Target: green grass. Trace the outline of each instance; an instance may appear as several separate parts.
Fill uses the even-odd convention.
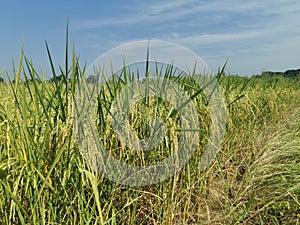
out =
[[[300,99],[300,81],[287,78],[276,79],[250,78],[220,75],[218,79],[226,100],[227,112],[227,130],[219,153],[215,161],[204,171],[200,171],[201,154],[206,143],[204,136],[209,134],[210,117],[207,101],[193,80],[187,80],[182,77],[176,78],[164,74],[165,78],[172,79],[192,95],[198,93],[193,100],[197,107],[200,122],[199,132],[200,142],[190,161],[181,171],[162,183],[141,187],[132,187],[114,183],[94,172],[82,156],[75,141],[72,124],[73,120],[73,95],[76,89],[78,78],[84,74],[84,68],[80,68],[78,60],[73,49],[71,66],[68,62],[69,55],[66,53],[66,64],[59,72],[55,71],[48,45],[47,47],[53,75],[62,74],[62,79],[51,82],[44,81],[34,68],[33,64],[22,54],[13,76],[15,81],[8,84],[0,83],[0,224],[300,224]],[[133,154],[126,146],[122,146],[114,135],[108,118],[110,105],[116,95],[131,77],[125,73],[120,77],[116,77],[104,87],[99,95],[97,110],[97,124],[106,146],[115,156],[127,163],[142,165],[165,158],[171,152],[177,138],[176,128],[179,123],[175,113],[167,120],[169,132],[155,152]],[[171,105],[156,98],[150,98],[133,108],[131,116],[133,129],[141,138],[149,135],[145,116],[168,115]],[[145,102],[159,107],[159,112],[148,108]],[[20,81],[20,75],[24,75],[25,80]]]

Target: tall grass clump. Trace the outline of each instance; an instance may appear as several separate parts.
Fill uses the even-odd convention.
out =
[[[14,77],[6,84],[0,82],[0,224],[300,224],[300,176],[300,136],[299,99],[300,93],[299,82],[289,78],[275,79],[249,78],[225,75],[223,69],[219,72],[217,78],[225,97],[227,110],[227,118],[226,133],[219,154],[206,170],[200,171],[201,158],[209,133],[209,127],[211,123],[206,97],[192,78],[174,74],[172,65],[162,73],[158,70],[158,75],[175,82],[191,95],[196,106],[200,123],[199,132],[200,141],[192,157],[182,170],[167,180],[157,184],[140,187],[134,187],[115,183],[96,173],[89,165],[78,149],[73,132],[73,97],[81,77],[85,77],[85,67],[81,67],[73,47],[69,55],[68,32],[66,36],[65,65],[56,70],[48,43],[46,47],[53,79],[47,81],[36,71],[33,63],[21,52],[19,63],[14,68],[13,75],[7,73],[7,78]],[[168,130],[155,151],[141,152],[136,153],[121,143],[114,133],[111,124],[111,105],[118,93],[138,76],[125,67],[119,74],[114,74],[100,91],[95,109],[97,116],[95,123],[106,148],[118,159],[132,165],[146,165],[165,158],[172,153],[178,137],[178,115],[176,111],[170,113],[171,104],[158,98],[150,97],[138,102],[132,109],[130,116],[131,128],[140,138],[149,137],[149,117],[172,115],[166,121]]]

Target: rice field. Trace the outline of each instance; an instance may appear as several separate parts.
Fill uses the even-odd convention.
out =
[[[250,78],[228,75],[222,69],[216,76],[225,98],[226,110],[226,133],[219,152],[216,157],[203,172],[199,168],[211,121],[206,98],[193,80],[163,74],[164,79],[171,79],[193,96],[193,102],[196,106],[200,123],[199,130],[200,142],[188,163],[178,172],[163,182],[145,186],[132,186],[115,183],[94,171],[83,156],[77,145],[73,127],[74,97],[79,80],[85,73],[85,68],[81,68],[74,50],[68,63],[68,49],[66,49],[66,63],[57,72],[52,62],[50,51],[47,45],[53,80],[46,81],[42,74],[38,74],[32,62],[22,53],[19,64],[14,67],[14,74],[7,75],[14,78],[7,83],[0,83],[0,224],[168,224],[300,224],[300,80],[281,77],[265,78],[257,76]],[[136,153],[119,142],[111,127],[110,108],[115,97],[131,79],[127,72],[115,77],[101,89],[95,111],[97,116],[95,120],[99,134],[109,152],[121,161],[134,165],[145,165],[164,158],[173,151],[177,138],[176,129],[178,121],[176,113],[166,121],[168,129],[165,136],[155,151]],[[133,107],[131,114],[132,128],[140,138],[149,136],[145,115],[155,116],[168,114],[171,105],[157,98],[149,98]]]

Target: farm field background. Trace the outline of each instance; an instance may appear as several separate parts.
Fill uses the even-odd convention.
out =
[[[94,172],[84,160],[76,144],[73,131],[73,96],[79,77],[84,73],[84,69],[80,68],[77,58],[73,52],[72,62],[67,62],[58,74],[52,67],[54,79],[50,81],[43,80],[41,75],[37,74],[32,63],[25,56],[21,56],[20,64],[15,67],[14,81],[0,83],[0,224],[300,224],[300,77],[285,77],[281,74],[247,77],[227,75],[221,70],[217,78],[226,99],[227,123],[226,134],[217,157],[205,171],[199,170],[205,137],[187,165],[178,173],[166,181],[155,185],[140,187],[131,187],[114,183]],[[125,161],[138,163],[144,159],[142,155],[127,157],[128,149],[119,146],[111,132],[110,125],[103,117],[108,114],[109,105],[115,96],[104,91],[99,97],[99,104],[104,110],[98,112],[97,124],[111,151],[118,150],[115,154]],[[205,108],[205,99],[200,95],[193,100],[199,108],[199,118],[202,122],[201,134],[204,138],[208,133],[210,121]],[[165,141],[158,152],[148,156],[149,161],[165,157],[172,143]],[[176,82],[192,94],[197,91],[197,86],[192,82],[179,77]],[[110,82],[108,89],[116,93],[126,84],[125,75],[118,78],[118,85]],[[135,131],[143,136],[145,129],[143,122],[134,121]],[[142,118],[144,108],[135,110],[132,114]],[[60,79],[54,77],[61,73]],[[175,137],[171,135],[164,140]],[[25,77],[21,82],[20,75]]]

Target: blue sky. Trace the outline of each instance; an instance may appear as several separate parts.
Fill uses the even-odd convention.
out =
[[[123,1],[119,0],[61,1],[56,0],[48,1],[23,1],[11,0],[1,2],[0,25],[1,30],[0,43],[0,71],[5,69],[11,71],[13,58],[17,63],[23,41],[26,56],[31,59],[38,71],[44,70],[46,74],[50,72],[45,45],[45,40],[47,40],[56,65],[64,63],[65,32],[67,17],[69,18],[70,38],[75,44],[76,52],[80,57],[81,65],[91,63],[99,56],[112,48],[130,41],[149,39],[168,41],[187,47],[203,58],[206,63],[215,71],[229,59],[227,71],[234,74],[250,75],[260,73],[265,70],[282,71],[289,69],[300,68],[300,0],[275,0],[271,1],[261,0],[242,1],[234,0],[167,0],[163,1],[153,0],[131,0]]]

